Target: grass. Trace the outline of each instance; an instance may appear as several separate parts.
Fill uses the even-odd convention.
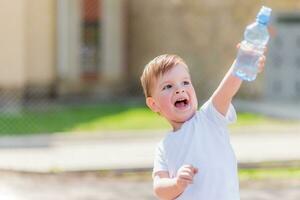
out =
[[[167,129],[169,126],[167,122],[156,114],[152,112],[148,109],[144,107],[135,107],[119,113],[102,118],[97,118],[93,120],[86,123],[79,124],[71,130],[78,131],[83,131],[88,130],[92,131],[101,130],[130,130],[135,129],[133,130],[152,129]]]
[[[290,167],[292,168],[282,168],[254,169],[239,169],[238,176],[239,174],[239,178],[241,181],[252,180],[273,180],[275,181],[279,179],[282,180],[300,179],[300,168],[294,168]],[[113,177],[129,179],[136,180],[151,180],[151,174],[152,172],[147,170],[147,171],[141,170],[143,171],[125,171],[121,172],[111,171],[100,171],[99,174],[103,177]]]
[[[26,134],[48,133],[65,132],[88,132],[114,130],[134,130],[161,129],[166,130],[170,128],[167,122],[144,106],[135,106],[115,104],[100,104],[102,105],[88,106],[78,106],[58,107],[52,110],[40,111],[30,111],[26,110],[16,114],[10,114],[0,113],[0,134],[4,135],[11,134],[15,135]],[[282,124],[291,124],[294,122],[288,122],[281,120],[272,119],[264,116],[247,113],[238,113],[238,122],[232,127],[265,125]]]
[[[277,169],[240,169],[239,172],[239,178],[242,180],[250,180],[269,179],[300,179],[300,168],[279,168]]]
[[[52,110],[40,111],[31,111],[25,110],[17,114],[0,113],[0,134],[4,135],[9,134],[15,135],[24,134],[49,133],[62,132],[85,132],[92,131],[115,130],[144,129],[163,129],[168,127],[167,123],[159,117],[158,117],[148,109],[143,106],[133,106],[113,104],[104,104],[106,105],[84,106],[72,106],[58,107]]]

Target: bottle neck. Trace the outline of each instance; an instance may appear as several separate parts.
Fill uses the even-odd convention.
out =
[[[269,24],[267,23],[262,21],[257,18],[256,21],[258,24],[266,26]]]
[[[262,25],[267,26],[269,21],[268,17],[264,16],[257,16],[256,18],[256,22]]]

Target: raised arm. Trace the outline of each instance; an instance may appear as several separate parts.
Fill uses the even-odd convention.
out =
[[[213,94],[211,98],[214,106],[221,114],[225,116],[231,103],[232,99],[238,91],[242,83],[242,80],[235,76],[234,76],[232,72],[234,64],[233,64],[225,76],[216,90]],[[266,56],[262,55],[259,62],[258,71],[259,73],[263,71],[265,63],[265,57]]]
[[[225,116],[227,112],[233,97],[238,91],[242,83],[242,80],[232,74],[233,66],[235,65],[232,65],[232,66],[226,74],[222,81],[221,82],[218,87],[213,94],[211,98],[212,98],[212,102],[214,106],[221,114]]]

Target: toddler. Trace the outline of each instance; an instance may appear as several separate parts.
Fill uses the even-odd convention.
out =
[[[239,189],[237,165],[237,161],[231,146],[228,133],[227,125],[236,121],[236,113],[231,103],[232,99],[239,89],[243,81],[232,74],[232,67],[231,67],[216,90],[205,104],[198,111],[198,103],[196,95],[191,79],[188,67],[182,58],[176,55],[162,55],[155,58],[147,64],[141,77],[141,81],[146,98],[146,104],[150,109],[166,119],[172,127],[172,129],[157,146],[155,156],[153,172],[153,184],[154,194],[160,199],[169,200],[173,199],[190,200],[239,200]],[[265,60],[264,54],[262,55],[259,64],[259,72],[263,71]]]

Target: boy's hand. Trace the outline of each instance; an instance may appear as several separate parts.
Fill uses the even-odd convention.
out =
[[[191,165],[184,165],[178,170],[176,178],[176,183],[177,187],[179,187],[183,192],[185,189],[188,185],[193,183],[193,177],[198,173],[198,169],[194,167]]]
[[[264,71],[265,63],[266,58],[265,55],[262,55],[259,60],[258,67],[258,73],[260,73]]]
[[[233,69],[234,65],[232,65],[232,66],[229,70],[216,90],[213,94],[211,98],[214,106],[218,112],[222,114],[225,117],[227,113],[232,99],[239,89],[242,83],[241,79],[233,75]],[[258,67],[257,72],[259,73],[263,71],[265,66],[265,59],[266,61],[265,54],[268,48],[265,48],[263,53],[260,57],[258,63]],[[235,47],[240,48],[240,43]]]
[[[264,51],[260,58],[259,57],[258,66],[258,73],[260,73],[264,71],[265,63],[266,59],[265,55],[267,51],[267,47],[265,47]],[[239,42],[236,47],[238,49],[239,49],[241,44]]]

